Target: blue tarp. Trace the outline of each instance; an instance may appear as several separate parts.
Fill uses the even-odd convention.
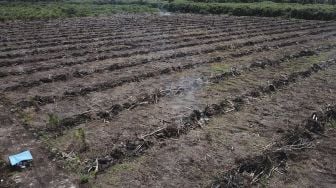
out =
[[[33,159],[33,158],[30,152],[29,151],[26,151],[22,152],[18,154],[10,156],[9,155],[9,160],[12,166],[14,166],[23,161],[29,161]]]

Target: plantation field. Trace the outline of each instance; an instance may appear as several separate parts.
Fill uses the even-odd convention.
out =
[[[331,187],[335,186],[335,142],[336,106],[335,102],[336,82],[336,22],[274,18],[215,15],[173,14],[152,15],[148,14],[116,14],[112,16],[26,21],[9,21],[0,23],[0,180],[0,187],[24,187],[28,184],[32,187],[238,187],[264,186],[275,187]],[[28,148],[32,152],[34,159],[32,166],[18,171],[10,168],[6,163],[8,155]]]

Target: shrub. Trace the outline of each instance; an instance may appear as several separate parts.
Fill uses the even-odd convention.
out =
[[[228,3],[224,4],[214,3],[171,3],[169,4],[163,4],[163,8],[167,10],[172,12],[195,13],[200,13],[204,14],[208,13],[215,14],[230,14],[238,16],[256,16],[279,17],[277,16],[296,18],[304,19],[323,20],[336,20],[336,7],[329,5],[318,6],[312,5],[296,5],[271,3],[261,3],[257,4],[253,3],[246,4],[238,3]]]
[[[48,114],[48,117],[47,128],[53,130],[57,129],[60,122],[60,120],[58,116],[54,114]]]
[[[80,183],[83,184],[90,182],[89,181],[89,175],[83,174],[80,176]]]
[[[86,140],[85,130],[82,128],[80,128],[76,130],[74,134],[74,143],[75,147],[80,151],[78,152],[82,152],[84,151],[88,148]]]

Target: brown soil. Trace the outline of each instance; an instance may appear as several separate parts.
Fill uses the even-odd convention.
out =
[[[336,22],[331,22],[245,17],[189,15],[158,16],[154,15],[116,15],[112,17],[83,18],[47,21],[15,22],[0,23],[1,40],[0,51],[0,118],[2,124],[0,128],[0,147],[0,187],[107,187],[248,187],[255,186],[286,187],[335,186],[335,147],[331,144],[334,140],[336,118],[328,115],[328,109],[335,104],[336,83],[334,77],[336,70]],[[7,156],[26,149],[31,150],[34,158],[33,166],[19,171],[8,166]],[[306,146],[301,148],[287,140],[292,134]],[[313,112],[327,119],[310,119]]]

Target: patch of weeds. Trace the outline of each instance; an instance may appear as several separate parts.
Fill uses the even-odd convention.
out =
[[[80,184],[84,184],[89,182],[90,176],[86,174],[81,174],[80,177]]]
[[[38,133],[39,139],[44,143],[47,145],[50,145],[50,140],[47,134],[46,133],[41,131],[41,132]]]
[[[238,79],[233,78],[231,79],[225,80],[225,81],[214,84],[213,84],[206,86],[206,90],[209,92],[226,92],[234,86],[236,86],[238,81],[236,80]]]
[[[260,184],[262,188],[267,188],[268,186],[268,178],[266,176],[262,176],[259,181]]]
[[[68,156],[69,157],[64,160],[64,168],[67,170],[79,173],[82,171],[82,167],[81,167],[82,165],[80,157],[74,154],[75,153],[70,153],[72,154]]]
[[[20,119],[21,119],[23,124],[26,125],[28,125],[32,123],[33,119],[33,114],[29,112],[21,112],[19,115]]]
[[[82,128],[80,128],[76,130],[74,134],[74,141],[75,147],[79,149],[80,153],[81,152],[85,151],[88,147],[86,140],[85,130]]]
[[[53,153],[54,152],[53,149],[53,145],[50,138],[49,137],[45,132],[39,132],[39,138],[42,142],[48,151],[49,151]]]
[[[309,64],[318,63],[316,62],[324,61],[328,59],[330,55],[330,53],[326,52],[322,53],[319,53],[319,54],[307,57],[305,57],[305,58]]]
[[[335,51],[327,51],[329,52],[324,52],[316,53],[313,55],[305,56],[289,60],[284,61],[286,62],[284,66],[286,66],[285,69],[286,71],[291,72],[298,71],[309,68],[310,67],[314,64],[319,63],[319,62],[328,60],[330,57],[334,52]]]
[[[56,160],[62,159],[58,162],[63,161],[59,164],[62,165],[64,169],[74,172],[78,174],[81,172],[83,167],[82,162],[79,156],[78,156],[73,152],[68,152],[70,153],[64,152],[63,152],[56,147],[55,146],[56,141],[54,139],[50,138],[46,132],[39,132],[39,138],[42,142],[45,147],[50,153],[51,154],[50,157],[54,157],[59,159]]]
[[[227,64],[214,64],[212,65],[211,66],[211,70],[217,73],[221,73],[228,72],[231,70],[230,66]]]
[[[60,118],[55,114],[48,114],[48,117],[47,128],[50,129],[54,130],[57,129],[58,125],[59,127],[60,122]]]
[[[62,12],[68,17],[72,17],[76,15],[78,12],[78,10],[73,7],[63,7],[65,8],[61,8]]]
[[[131,163],[124,163],[116,165],[110,170],[114,173],[118,173],[124,171],[133,171],[135,168],[133,164]]]
[[[125,162],[121,164],[117,164],[111,167],[104,176],[104,179],[106,179],[107,183],[116,187],[120,186],[120,177],[121,177],[125,174],[129,174],[130,172],[134,172],[141,168],[139,167],[144,164],[146,160],[147,159],[143,156],[131,161],[125,161]]]
[[[32,109],[27,109],[25,110],[17,110],[17,113],[20,120],[24,125],[28,125],[32,123],[34,118],[34,113],[30,110]]]
[[[76,130],[75,134],[76,138],[80,139],[81,140],[85,140],[85,132],[83,128],[80,128]]]
[[[312,65],[319,62],[328,60],[329,59],[331,55],[334,51],[330,52],[331,51],[327,52],[323,52],[310,56],[303,57],[295,61],[299,61],[304,63],[304,65],[303,65],[300,63],[291,63],[291,69],[294,70],[298,70],[303,67],[303,68],[307,68]]]
[[[336,129],[336,120],[332,120],[327,123],[327,127],[334,129]]]

